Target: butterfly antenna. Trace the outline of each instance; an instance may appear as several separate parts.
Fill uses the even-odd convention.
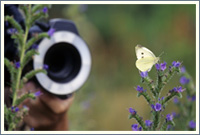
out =
[[[160,56],[164,54],[164,50],[163,52],[157,57],[162,57]]]

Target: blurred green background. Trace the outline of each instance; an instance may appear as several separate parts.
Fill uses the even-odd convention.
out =
[[[75,22],[81,36],[87,43],[90,49],[92,56],[92,68],[91,73],[87,81],[81,89],[76,92],[74,102],[69,111],[69,120],[70,130],[89,130],[108,131],[131,130],[131,125],[137,122],[133,119],[129,120],[128,117],[129,113],[128,108],[131,107],[135,108],[139,114],[145,120],[150,118],[150,108],[142,96],[137,99],[135,87],[139,85],[146,87],[140,83],[140,77],[138,71],[135,66],[136,57],[135,54],[135,45],[140,44],[148,48],[158,57],[163,51],[164,53],[161,57],[161,62],[166,61],[169,66],[174,60],[183,62],[187,70],[195,80],[196,58],[195,39],[196,41],[195,26],[195,5],[188,5],[184,4],[180,5],[139,5],[135,4],[131,5],[125,4],[123,5],[53,5],[49,12],[50,18],[64,18],[69,19]],[[163,90],[163,95],[166,95],[167,92],[174,87],[179,85],[179,77],[175,76]],[[171,102],[167,107],[164,113],[165,114],[177,111],[177,107]],[[156,71],[154,66],[149,74],[155,80]]]

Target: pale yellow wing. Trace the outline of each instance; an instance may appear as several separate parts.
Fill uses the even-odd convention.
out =
[[[159,59],[159,57],[147,57],[139,59],[136,61],[136,66],[139,70],[143,72],[148,71],[150,71],[153,65],[157,63]]]

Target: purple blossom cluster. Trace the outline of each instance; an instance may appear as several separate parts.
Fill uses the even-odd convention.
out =
[[[144,91],[143,87],[141,87],[138,85],[136,89],[138,92],[143,93],[141,92],[146,92],[146,88]]]
[[[179,87],[175,87],[171,90],[178,93],[180,92],[183,92],[184,90],[180,85]]]
[[[177,61],[178,62],[174,61],[172,63],[173,68],[174,67],[178,67],[182,64],[181,63]]]
[[[138,124],[134,124],[131,126],[133,131],[141,131],[142,129],[142,127],[139,127]]]
[[[133,108],[129,108],[129,112],[133,115],[135,115],[137,113]]]
[[[173,119],[173,114],[167,114],[166,117],[166,121],[172,121]]]
[[[18,112],[19,110],[19,108],[17,107],[12,106],[11,109],[12,112]]]
[[[147,127],[151,127],[152,123],[153,122],[149,120],[145,120],[145,124]]]
[[[156,111],[161,111],[162,109],[162,105],[160,103],[156,103],[154,106],[152,103],[151,108]]]
[[[189,79],[184,76],[183,75],[180,79],[180,83],[183,85],[188,84],[190,81],[190,79]]]
[[[162,62],[164,63],[158,64],[159,63],[155,64],[156,69],[159,70],[164,71],[166,68],[167,63],[166,62]]]
[[[140,72],[140,76],[143,78],[147,77],[148,75],[148,71],[144,71],[146,72]]]

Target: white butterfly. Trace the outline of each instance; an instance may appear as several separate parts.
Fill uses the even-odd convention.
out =
[[[155,64],[159,61],[159,57],[157,57],[148,49],[140,45],[137,45],[135,48],[137,59],[136,63],[136,67],[141,71],[143,72],[147,71],[149,72],[154,64]]]

